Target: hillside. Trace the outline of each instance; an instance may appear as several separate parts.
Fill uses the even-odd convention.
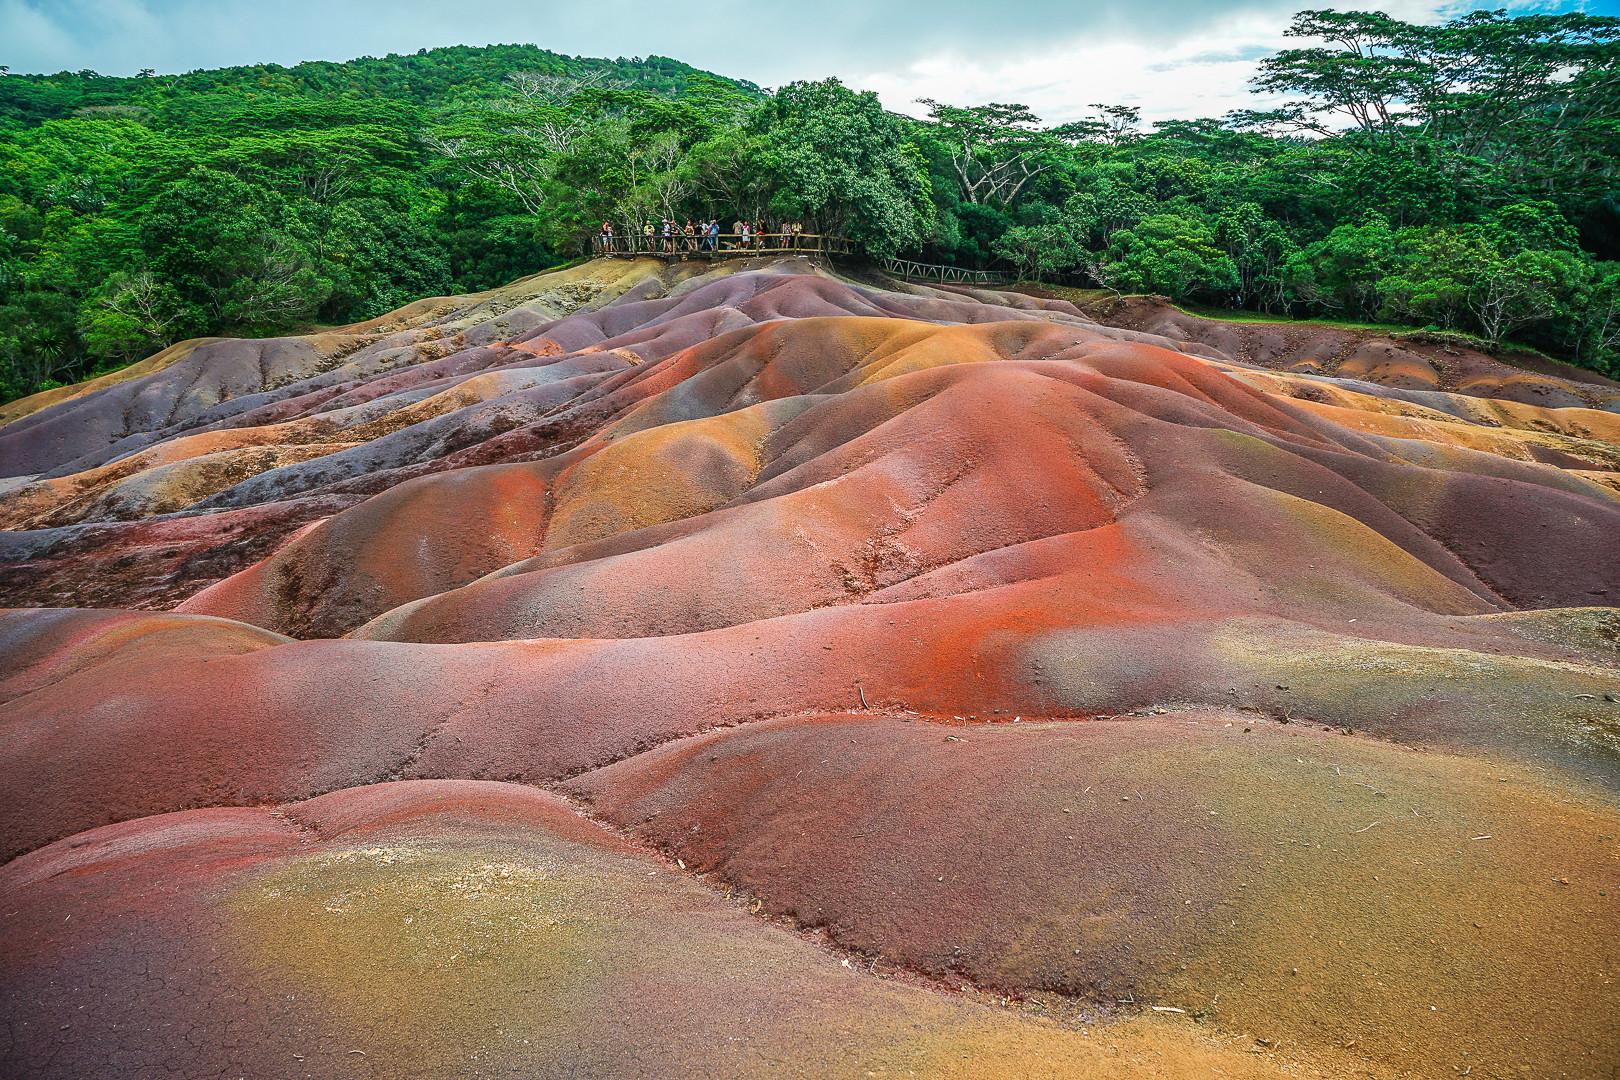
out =
[[[561,55],[529,44],[425,49],[414,55],[113,78],[86,71],[0,77],[0,402],[115,370],[187,337],[225,333],[262,334],[370,318],[426,294],[487,289],[571,258],[574,248],[545,233],[519,199],[452,167],[430,147],[432,133],[493,114],[514,87],[595,85],[626,101],[678,101],[696,85],[757,100],[760,89],[660,57],[609,60]]]
[[[670,96],[682,92],[693,75],[719,78],[671,58],[657,57],[613,60],[563,55],[531,45],[494,45],[482,47],[456,46],[420,50],[417,54],[359,58],[345,62],[310,61],[289,67],[273,64],[201,70],[171,75],[144,74],[129,79],[85,71],[46,75],[14,74],[0,80],[0,126],[24,129],[101,110],[158,112],[178,99],[223,94],[261,98],[304,97],[383,101],[427,107],[456,93],[498,88],[511,74],[522,72],[577,76],[600,71],[619,81]],[[723,80],[748,91],[759,91],[751,83]]]
[[[1608,1076],[1620,1055],[1620,810],[1620,386],[1368,341],[1256,341],[1254,328],[1157,312],[1151,329],[1107,326],[1065,300],[859,279],[805,257],[721,260],[605,259],[303,335],[199,340],[147,360],[139,371],[17,404],[0,430],[0,643],[0,898],[0,1001],[13,1026],[0,1071],[33,1078],[129,1072],[153,1061],[182,1074],[357,1076],[653,1076]]]
[[[1615,195],[1620,19],[1571,12],[1557,15],[1470,12],[1436,25],[1408,24],[1378,12],[1300,11],[1282,34],[1301,43],[1260,60],[1254,86],[1283,108],[1145,125],[1134,106],[1098,104],[1088,118],[1052,124],[1019,103],[926,102],[927,118],[904,116],[830,76],[766,89],[660,57],[609,60],[565,56],[527,44],[425,50],[415,55],[108,79],[91,72],[0,76],[0,403],[114,371],[192,337],[284,335],[375,318],[423,296],[484,290],[579,256],[607,220],[621,237],[659,222],[739,221],[844,237],[860,255],[999,271],[1273,317],[1351,319],[1482,338],[1492,349],[1527,347],[1584,369],[1620,376],[1620,205]]]

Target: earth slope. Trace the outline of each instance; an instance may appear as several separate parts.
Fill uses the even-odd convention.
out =
[[[1530,375],[1483,357],[1419,386],[1393,365],[1283,362],[1200,327],[1105,327],[1063,300],[850,281],[802,259],[684,267],[622,259],[589,264],[306,338],[188,342],[114,378],[7,406],[0,456],[0,766],[6,1074],[505,1075],[1338,1075],[1605,1076],[1620,1062],[1620,392],[1569,373]]]

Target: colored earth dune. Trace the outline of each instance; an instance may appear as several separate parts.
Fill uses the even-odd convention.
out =
[[[1620,385],[1549,363],[1527,369],[1441,339],[1398,341],[1326,326],[1220,323],[1139,299],[1085,310],[1059,298],[853,278],[797,258],[687,267],[624,259],[596,262],[301,338],[188,341],[123,372],[0,409],[0,877],[0,1073],[8,1077],[1015,1077],[1328,1076],[1613,1077],[1620,1045]]]

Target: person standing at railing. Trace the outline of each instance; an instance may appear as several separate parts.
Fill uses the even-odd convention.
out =
[[[708,242],[710,251],[714,252],[718,250],[719,224],[718,219],[713,219],[709,222],[708,229]]]
[[[654,227],[650,218],[647,218],[643,228],[644,250],[649,252],[655,250],[654,245]]]
[[[686,249],[689,253],[696,252],[697,248],[696,241],[696,233],[692,221],[688,219],[684,227],[684,233]]]
[[[798,249],[800,245],[802,233],[802,227],[800,222],[796,220],[792,223],[791,229],[792,235],[792,245],[794,249]]]
[[[744,223],[740,218],[733,223],[733,233],[734,237],[740,239],[744,235],[746,228]]]
[[[780,228],[779,245],[784,250],[789,248],[792,237],[791,225],[785,218],[781,224]]]
[[[613,234],[610,222],[604,222],[601,229],[600,236],[601,251],[606,254],[612,250],[612,244]]]

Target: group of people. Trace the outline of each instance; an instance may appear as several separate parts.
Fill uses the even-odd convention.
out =
[[[687,221],[683,226],[673,219],[664,218],[657,227],[649,217],[641,226],[639,238],[633,224],[626,226],[623,234],[617,233],[612,222],[604,221],[600,234],[602,251],[662,251],[671,255],[683,251],[694,253],[724,250],[759,250],[771,245],[771,235],[762,219],[751,223],[740,219],[734,222],[730,234],[721,234],[719,220]],[[788,249],[799,247],[802,230],[800,222],[782,221],[775,237],[777,247]]]

